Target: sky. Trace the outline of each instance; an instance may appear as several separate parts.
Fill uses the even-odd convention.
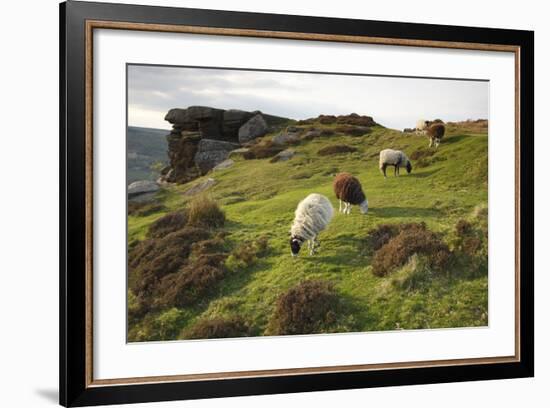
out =
[[[489,82],[475,81],[364,76],[219,69],[128,65],[128,122],[130,126],[170,129],[171,125],[163,119],[169,109],[199,105],[225,109],[259,110],[265,113],[295,119],[305,119],[324,114],[340,115],[354,112],[363,115],[372,116],[375,121],[387,127],[401,130],[407,127],[414,128],[418,119],[441,119],[445,121],[457,121],[471,119],[488,118],[489,96]]]

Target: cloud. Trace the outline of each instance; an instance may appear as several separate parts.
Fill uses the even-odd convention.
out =
[[[128,69],[128,112],[130,125],[164,128],[169,128],[169,124],[162,119],[170,108],[203,105],[227,109],[260,110],[267,113],[297,119],[312,117],[322,114],[347,114],[353,112],[372,116],[385,126],[396,128],[413,127],[418,118],[453,120],[461,120],[471,118],[488,118],[489,82],[471,81],[380,77],[255,71],[131,65]]]

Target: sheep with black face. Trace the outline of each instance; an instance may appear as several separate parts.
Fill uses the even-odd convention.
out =
[[[430,123],[429,121],[423,119],[419,119],[416,124],[415,131],[416,134],[425,134],[426,132],[426,130]]]
[[[327,197],[314,193],[309,195],[298,204],[295,213],[295,217],[290,232],[290,244],[292,256],[296,256],[299,252],[303,244],[307,241],[310,255],[313,255],[320,244],[318,240],[319,233],[327,227],[333,216],[334,211],[332,205]]]
[[[368,211],[368,201],[362,189],[361,184],[358,179],[349,173],[344,172],[336,175],[333,184],[334,191],[336,196],[339,200],[339,212],[343,212],[345,214],[351,214],[351,205],[358,205],[362,214],[366,214]],[[342,211],[342,201],[344,204],[344,208]]]
[[[386,176],[386,170],[387,166],[394,166],[394,175],[398,177],[400,167],[405,167],[409,174],[412,170],[412,165],[406,154],[402,151],[389,149],[385,149],[380,152],[379,157],[379,167],[385,178]]]
[[[441,123],[435,123],[431,125],[427,128],[426,132],[430,141],[429,147],[435,146],[436,150],[439,145],[445,133],[445,126]]]

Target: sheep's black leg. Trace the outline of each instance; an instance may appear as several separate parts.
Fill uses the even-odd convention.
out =
[[[387,177],[386,172],[387,164],[383,164],[382,168],[382,172],[383,172],[385,178]]]

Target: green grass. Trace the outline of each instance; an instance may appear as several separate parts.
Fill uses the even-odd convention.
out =
[[[219,202],[226,214],[229,244],[233,246],[266,235],[269,239],[270,252],[255,264],[227,277],[216,291],[185,311],[185,319],[174,319],[184,328],[202,318],[239,316],[246,320],[257,335],[263,334],[278,297],[284,292],[304,279],[325,279],[333,282],[344,302],[346,313],[340,317],[335,331],[361,331],[478,326],[487,325],[488,272],[471,278],[460,271],[450,271],[443,276],[435,276],[414,289],[401,287],[394,282],[407,272],[406,267],[384,278],[373,276],[370,265],[372,254],[364,247],[368,231],[382,223],[425,222],[430,229],[442,233],[447,243],[451,241],[457,220],[471,217],[476,207],[487,206],[487,134],[471,134],[455,129],[445,137],[437,152],[418,168],[414,161],[411,175],[402,169],[400,177],[393,177],[393,168],[388,168],[388,178],[384,179],[378,168],[378,152],[384,148],[400,149],[411,155],[414,151],[427,148],[428,138],[376,126],[371,133],[361,137],[340,135],[315,139],[292,147],[298,154],[287,162],[270,163],[269,159],[237,161],[233,167],[204,176],[215,178],[216,183],[207,194]],[[304,249],[298,258],[290,257],[289,230],[297,203],[312,192],[327,195],[337,211],[330,225],[320,236],[322,246],[316,255],[310,257]],[[369,213],[362,216],[356,206],[350,216],[338,214],[338,202],[332,190],[334,174],[345,170],[358,177],[369,200]],[[184,207],[191,198],[181,194],[203,178],[189,184],[174,186],[161,193],[159,198],[169,212]],[[142,217],[128,217],[129,242],[144,239],[148,225],[166,212]],[[345,144],[357,148],[358,152],[322,157],[317,154],[319,149],[332,144]]]

